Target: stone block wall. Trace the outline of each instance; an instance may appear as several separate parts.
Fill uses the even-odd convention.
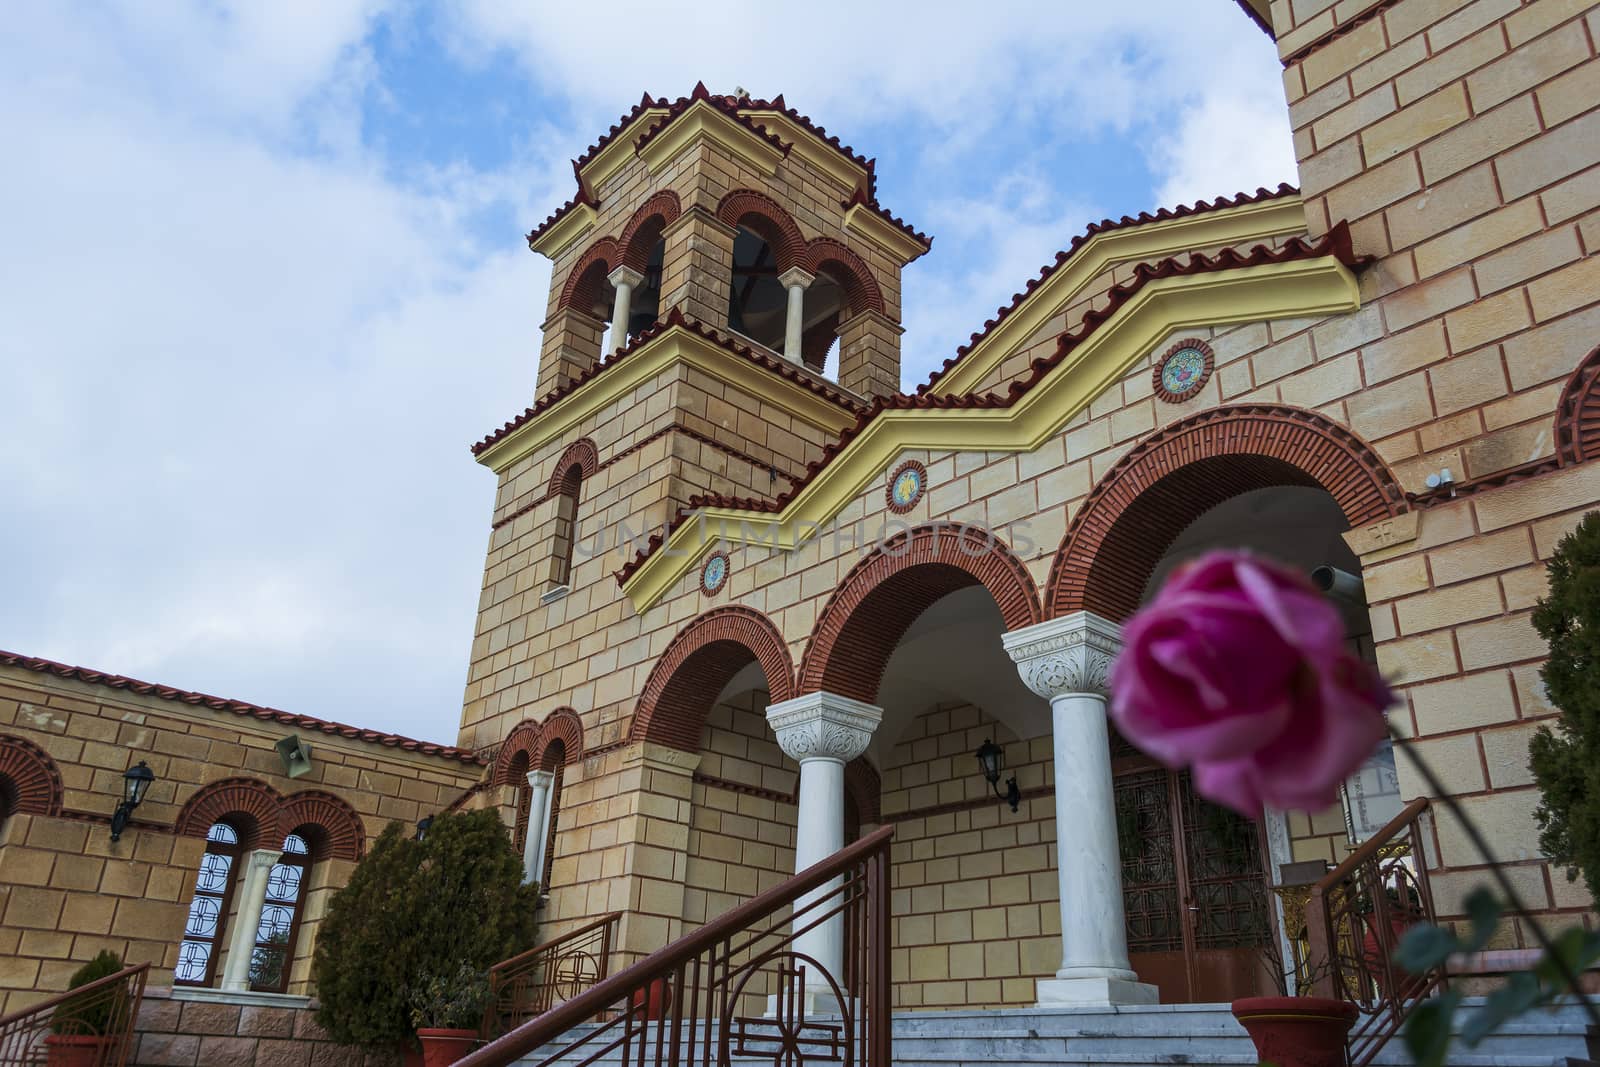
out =
[[[315,1003],[276,1007],[269,1004],[183,1000],[174,998],[169,988],[149,987],[141,1007],[129,1061],[131,1067],[400,1067],[399,1053],[370,1051],[334,1043],[314,1020]]]

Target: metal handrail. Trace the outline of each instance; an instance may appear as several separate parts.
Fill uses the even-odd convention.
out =
[[[45,1063],[54,1042],[75,1042],[79,1056],[72,1062],[99,1067],[122,1067],[128,1061],[132,1033],[142,1001],[150,964],[139,964],[58,994],[22,1009],[0,1016],[0,1067],[18,1067]],[[104,1012],[117,1026],[101,1033],[81,1018],[91,1012]],[[59,1008],[69,1008],[63,1019],[56,1019]]]
[[[1413,799],[1389,822],[1311,888],[1306,913],[1313,994],[1355,1003],[1362,1013],[1346,1040],[1350,1067],[1365,1067],[1399,1031],[1410,1008],[1446,984],[1448,975],[1443,965],[1419,975],[1401,969],[1394,958],[1400,936],[1409,925],[1436,920],[1421,832],[1421,818],[1431,805],[1428,797]]]
[[[890,991],[889,848],[894,828],[886,826],[735,908],[458,1061],[458,1067],[503,1067],[594,1019],[611,1016],[544,1059],[544,1064],[576,1054],[578,1065],[593,1063],[608,1051],[622,1047],[624,1062],[642,1066],[651,1046],[652,1067],[713,1067],[732,1041],[783,1042],[802,1061],[804,1045],[833,1040],[832,1054],[821,1056],[861,1067],[891,1067]],[[751,979],[771,966],[787,967],[794,961],[817,970],[839,994],[840,1022],[809,1023],[793,1014],[795,1001],[780,990],[775,1000],[777,1037],[759,1031],[765,1021],[736,1015]],[[835,919],[844,927],[844,974],[835,977],[793,950],[794,939]],[[795,977],[793,970],[779,970],[779,984]],[[830,1037],[802,1035],[807,1029]],[[593,1051],[582,1046],[605,1042]]]
[[[491,1039],[528,1019],[544,1013],[560,1001],[568,999],[608,977],[611,957],[622,912],[611,912],[491,967],[489,974],[491,997],[479,1033]]]

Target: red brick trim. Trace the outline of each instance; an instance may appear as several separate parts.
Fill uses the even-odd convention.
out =
[[[544,765],[551,746],[560,742],[564,751],[562,765],[570,765],[583,758],[583,726],[578,713],[570,707],[561,707],[550,713],[540,725],[538,740],[530,756],[530,767],[535,766],[545,770],[553,769]]]
[[[671,190],[663,190],[651,196],[635,211],[617,240],[621,264],[642,272],[646,269],[655,243],[661,239],[662,231],[679,217],[681,210],[679,196]]]
[[[709,775],[696,771],[692,775],[692,782],[707,787],[759,798],[781,804],[794,805],[797,801],[797,795]]]
[[[1281,60],[1281,65],[1286,68],[1302,60],[1334,40],[1347,35],[1380,16],[1386,10],[1396,4],[1400,0],[1380,0],[1374,6],[1306,44]],[[1399,44],[1397,40],[1390,44]]]
[[[1600,372],[1600,347],[1582,360],[1567,380],[1558,405],[1555,424],[1556,453],[1563,467],[1600,456]]]
[[[279,818],[280,840],[302,827],[314,827],[317,831],[309,841],[313,860],[331,858],[354,861],[363,857],[365,829],[361,818],[354,808],[341,798],[319,790],[308,790],[291,795],[283,801]]]
[[[1035,624],[1043,618],[1034,584],[1022,562],[990,533],[938,522],[895,536],[855,566],[840,584],[817,620],[802,664],[800,691],[806,693],[822,690],[868,702],[875,700],[884,668],[892,652],[911,623],[938,599],[963,588],[980,583],[992,594],[1009,630]]]
[[[917,460],[907,460],[894,468],[889,476],[885,489],[886,504],[892,513],[905,514],[913,510],[926,494],[928,487],[928,474],[925,466]],[[903,473],[909,470],[916,470],[920,478],[920,489],[917,495],[910,503],[899,504],[894,497],[894,488]]]
[[[804,263],[805,269],[812,274],[827,272],[840,283],[851,314],[869,310],[887,315],[885,302],[877,282],[864,261],[846,246],[832,238],[818,237],[807,244]]]
[[[719,203],[716,214],[718,220],[732,227],[744,227],[762,238],[772,250],[780,273],[796,266],[806,267],[807,243],[795,221],[780,203],[763,193],[748,189],[730,191]]]
[[[1079,610],[1091,610],[1115,622],[1127,618],[1138,607],[1146,582],[1166,549],[1188,524],[1205,511],[1238,494],[1257,488],[1292,485],[1324,488],[1335,498],[1353,528],[1410,510],[1404,493],[1380,457],[1354,434],[1314,412],[1274,404],[1218,407],[1180,421],[1146,438],[1112,467],[1090,494],[1071,523],[1051,568],[1047,608],[1051,618]]]
[[[695,619],[676,635],[656,663],[642,691],[629,734],[629,741],[647,740],[690,752],[698,752],[705,715],[722,688],[753,659],[760,663],[767,682],[769,697],[774,704],[794,696],[793,661],[780,632],[766,616],[745,607],[731,606],[708,611]]]
[[[526,784],[525,780],[519,779],[514,765],[518,754],[526,758],[522,766],[523,774],[534,767],[533,755],[540,745],[541,725],[531,720],[524,720],[512,729],[500,746],[494,759],[493,782],[502,785],[508,784],[520,787]]]
[[[855,803],[857,815],[861,824],[876,824],[881,822],[881,781],[878,770],[863,755],[846,764],[844,774],[844,787]]]
[[[597,447],[591,439],[584,437],[569,445],[558,458],[548,485],[546,498],[553,497],[564,491],[566,475],[573,465],[578,465],[581,479],[586,480],[593,476],[599,468],[599,460]]]
[[[0,735],[0,796],[8,813],[24,813],[55,816],[62,812],[64,789],[59,771],[49,754],[30,740],[12,735]]]
[[[587,249],[570,270],[557,303],[557,311],[573,306],[587,314],[591,313],[601,294],[600,286],[619,263],[618,245],[613,237],[601,237]]]
[[[282,798],[270,785],[256,779],[233,777],[219,780],[201,787],[182,807],[172,829],[175,834],[205,838],[212,824],[231,817],[242,848],[247,851],[259,847],[274,847],[282,843],[281,833],[275,841],[269,838],[279,830]]]
[[[1153,369],[1153,388],[1155,396],[1167,403],[1180,403],[1193,397],[1201,390],[1214,371],[1215,365],[1215,351],[1204,341],[1197,338],[1189,338],[1176,342],[1157,360]],[[1172,356],[1186,349],[1195,349],[1203,355],[1203,368],[1198,378],[1182,392],[1174,393],[1165,386],[1163,373],[1165,365]]]

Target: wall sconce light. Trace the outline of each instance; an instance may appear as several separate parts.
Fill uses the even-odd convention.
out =
[[[423,841],[425,838],[434,820],[434,816],[430,814],[418,820],[414,837],[415,841]]]
[[[986,781],[991,785],[996,796],[1008,802],[1013,812],[1018,811],[1021,797],[1016,778],[1012,777],[1007,780],[1007,792],[1001,795],[999,784],[1004,767],[1003,749],[988,738],[984,743],[975,753]]]
[[[145,761],[141,760],[138,764],[124,773],[124,796],[116,808],[111,819],[111,841],[118,841],[129,820],[134,809],[139,806],[155,776]]]

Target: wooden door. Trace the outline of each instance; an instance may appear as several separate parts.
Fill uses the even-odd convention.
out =
[[[1114,761],[1116,803],[1130,963],[1142,981],[1159,987],[1162,1003],[1218,1002],[1275,992],[1262,948],[1273,935],[1267,905],[1261,839],[1257,825],[1194,795],[1188,772],[1177,773],[1152,764],[1141,756]]]

